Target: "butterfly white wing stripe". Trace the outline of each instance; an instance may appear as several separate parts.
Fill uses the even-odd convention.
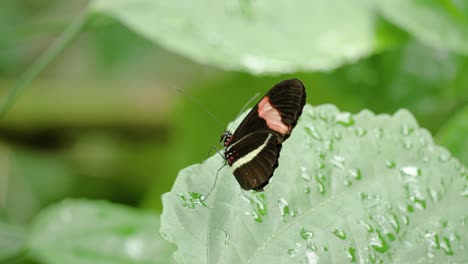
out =
[[[267,145],[269,141],[272,136],[272,134],[268,134],[268,136],[264,143],[262,145],[250,152],[246,155],[240,158],[233,163],[232,166],[231,166],[233,170],[235,170],[243,165],[247,163],[257,156]]]

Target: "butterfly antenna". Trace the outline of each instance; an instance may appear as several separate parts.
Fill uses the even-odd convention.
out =
[[[224,163],[224,165],[217,170],[214,182],[210,190],[206,196],[204,198],[205,202],[207,200],[209,196],[212,192],[214,189],[215,188],[219,173],[227,164],[228,163]]]
[[[238,118],[245,110],[252,102],[253,101],[259,96],[259,95],[258,91],[253,97],[249,99],[249,101],[245,103],[240,112],[239,112],[234,120],[237,120]],[[229,128],[228,130],[230,130]]]
[[[220,127],[224,129],[224,127],[222,123],[216,117],[213,113],[209,111],[207,107],[206,107],[198,100],[192,95],[189,93],[178,88],[173,88],[176,90],[180,93],[188,97],[200,107],[207,112]]]

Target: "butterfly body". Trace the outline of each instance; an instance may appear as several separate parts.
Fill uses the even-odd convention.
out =
[[[278,161],[283,142],[287,139],[295,126],[304,106],[306,97],[305,88],[301,81],[295,79],[291,79],[280,82],[270,89],[267,93],[254,107],[243,120],[234,133],[225,130],[221,137],[221,141],[224,146],[224,157],[228,165],[232,167],[234,175],[242,188],[246,190],[256,190],[261,191],[268,183],[278,165]]]

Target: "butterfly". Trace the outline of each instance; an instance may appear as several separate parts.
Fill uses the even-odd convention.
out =
[[[297,79],[290,79],[280,82],[271,88],[252,109],[233,133],[226,131],[221,135],[221,142],[224,147],[224,158],[226,162],[233,169],[233,173],[241,187],[245,190],[253,190],[262,191],[273,175],[274,170],[278,167],[278,161],[283,142],[288,139],[302,112],[306,99],[306,92],[303,83]]]

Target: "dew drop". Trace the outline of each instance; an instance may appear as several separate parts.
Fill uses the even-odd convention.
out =
[[[351,246],[352,247],[347,248],[346,251],[347,258],[348,258],[350,262],[356,262],[356,248],[355,248]]]
[[[343,169],[344,167],[345,158],[342,156],[335,154],[331,160],[330,163],[336,167],[336,168]]]
[[[388,160],[387,161],[386,159],[385,164],[388,169],[392,169],[396,167],[396,163],[392,161]]]
[[[401,132],[402,135],[407,136],[411,134],[412,132],[413,134],[414,128],[407,126],[409,125],[404,124],[401,128],[400,132]]]
[[[318,182],[317,185],[317,192],[319,192],[321,194],[325,194],[325,188],[323,183],[322,182]]]
[[[349,180],[345,180],[343,183],[344,185],[348,187],[352,185],[352,182]]]
[[[450,160],[450,155],[449,153],[444,151],[444,153],[443,151],[440,155],[439,153],[438,160],[441,162],[448,162],[446,161]]]
[[[440,242],[440,246],[446,255],[454,255],[454,252],[452,248],[451,243],[449,239],[450,238],[444,237]]]
[[[361,180],[362,178],[362,174],[360,169],[350,169],[349,171],[349,175],[356,180]]]
[[[374,250],[380,253],[385,253],[388,249],[388,245],[378,230],[376,232],[372,233],[371,234],[369,244]]]
[[[310,109],[308,112],[309,117],[313,120],[316,120],[317,119],[317,115],[315,109]]]
[[[421,176],[421,171],[418,167],[414,166],[405,166],[400,168],[400,175],[403,176],[410,176],[412,177]]]
[[[179,194],[178,196],[180,201],[181,201],[183,207],[191,209],[193,209],[198,205],[205,207],[207,207],[207,205],[202,194],[194,192],[189,192],[187,197],[183,194]]]
[[[403,148],[408,150],[412,148],[413,144],[410,140],[402,140],[402,144]]]
[[[305,186],[304,188],[304,192],[307,194],[308,194],[312,191],[311,190],[309,186]]]
[[[230,236],[225,230],[224,232],[224,245],[227,247],[231,246],[230,245],[230,241],[229,243],[230,237]]]
[[[340,140],[342,138],[341,134],[337,129],[333,129],[333,136],[336,140]]]
[[[356,222],[363,227],[364,227],[365,230],[370,233],[371,232],[373,231],[373,227],[368,223],[365,221],[361,219],[360,219]]]
[[[283,198],[282,197],[279,201],[278,199],[278,208],[280,209],[281,219],[284,221],[286,221],[285,217],[291,214],[291,211],[287,201]]]
[[[319,132],[318,131],[313,125],[310,124],[306,126],[305,129],[307,133],[308,134],[313,138],[318,141],[321,142],[323,139]]]
[[[339,238],[339,239],[343,240],[347,238],[347,235],[346,234],[341,228],[335,227],[334,232],[333,230],[333,234]]]
[[[291,258],[295,256],[298,252],[299,251],[295,248],[289,248],[287,252],[288,254]]]
[[[335,119],[338,124],[342,125],[347,127],[350,126],[354,125],[355,122],[352,115],[348,112],[344,112],[342,113],[338,113],[335,115]]]
[[[304,180],[309,181],[311,180],[311,177],[306,167],[301,167],[301,176]]]
[[[383,137],[384,132],[383,128],[377,128],[376,130],[375,128],[374,134],[377,139],[382,139]]]
[[[166,239],[168,237],[167,233],[163,232],[160,233],[162,237]]]
[[[303,227],[300,232],[300,235],[302,239],[307,241],[311,240],[314,236],[314,233],[311,231],[306,230],[304,227]]]
[[[355,132],[355,135],[359,137],[362,137],[366,135],[367,133],[368,132],[364,129],[360,127],[357,127],[354,132]]]
[[[332,151],[333,149],[333,140],[328,140],[326,141],[325,142],[325,147],[328,151]]]

